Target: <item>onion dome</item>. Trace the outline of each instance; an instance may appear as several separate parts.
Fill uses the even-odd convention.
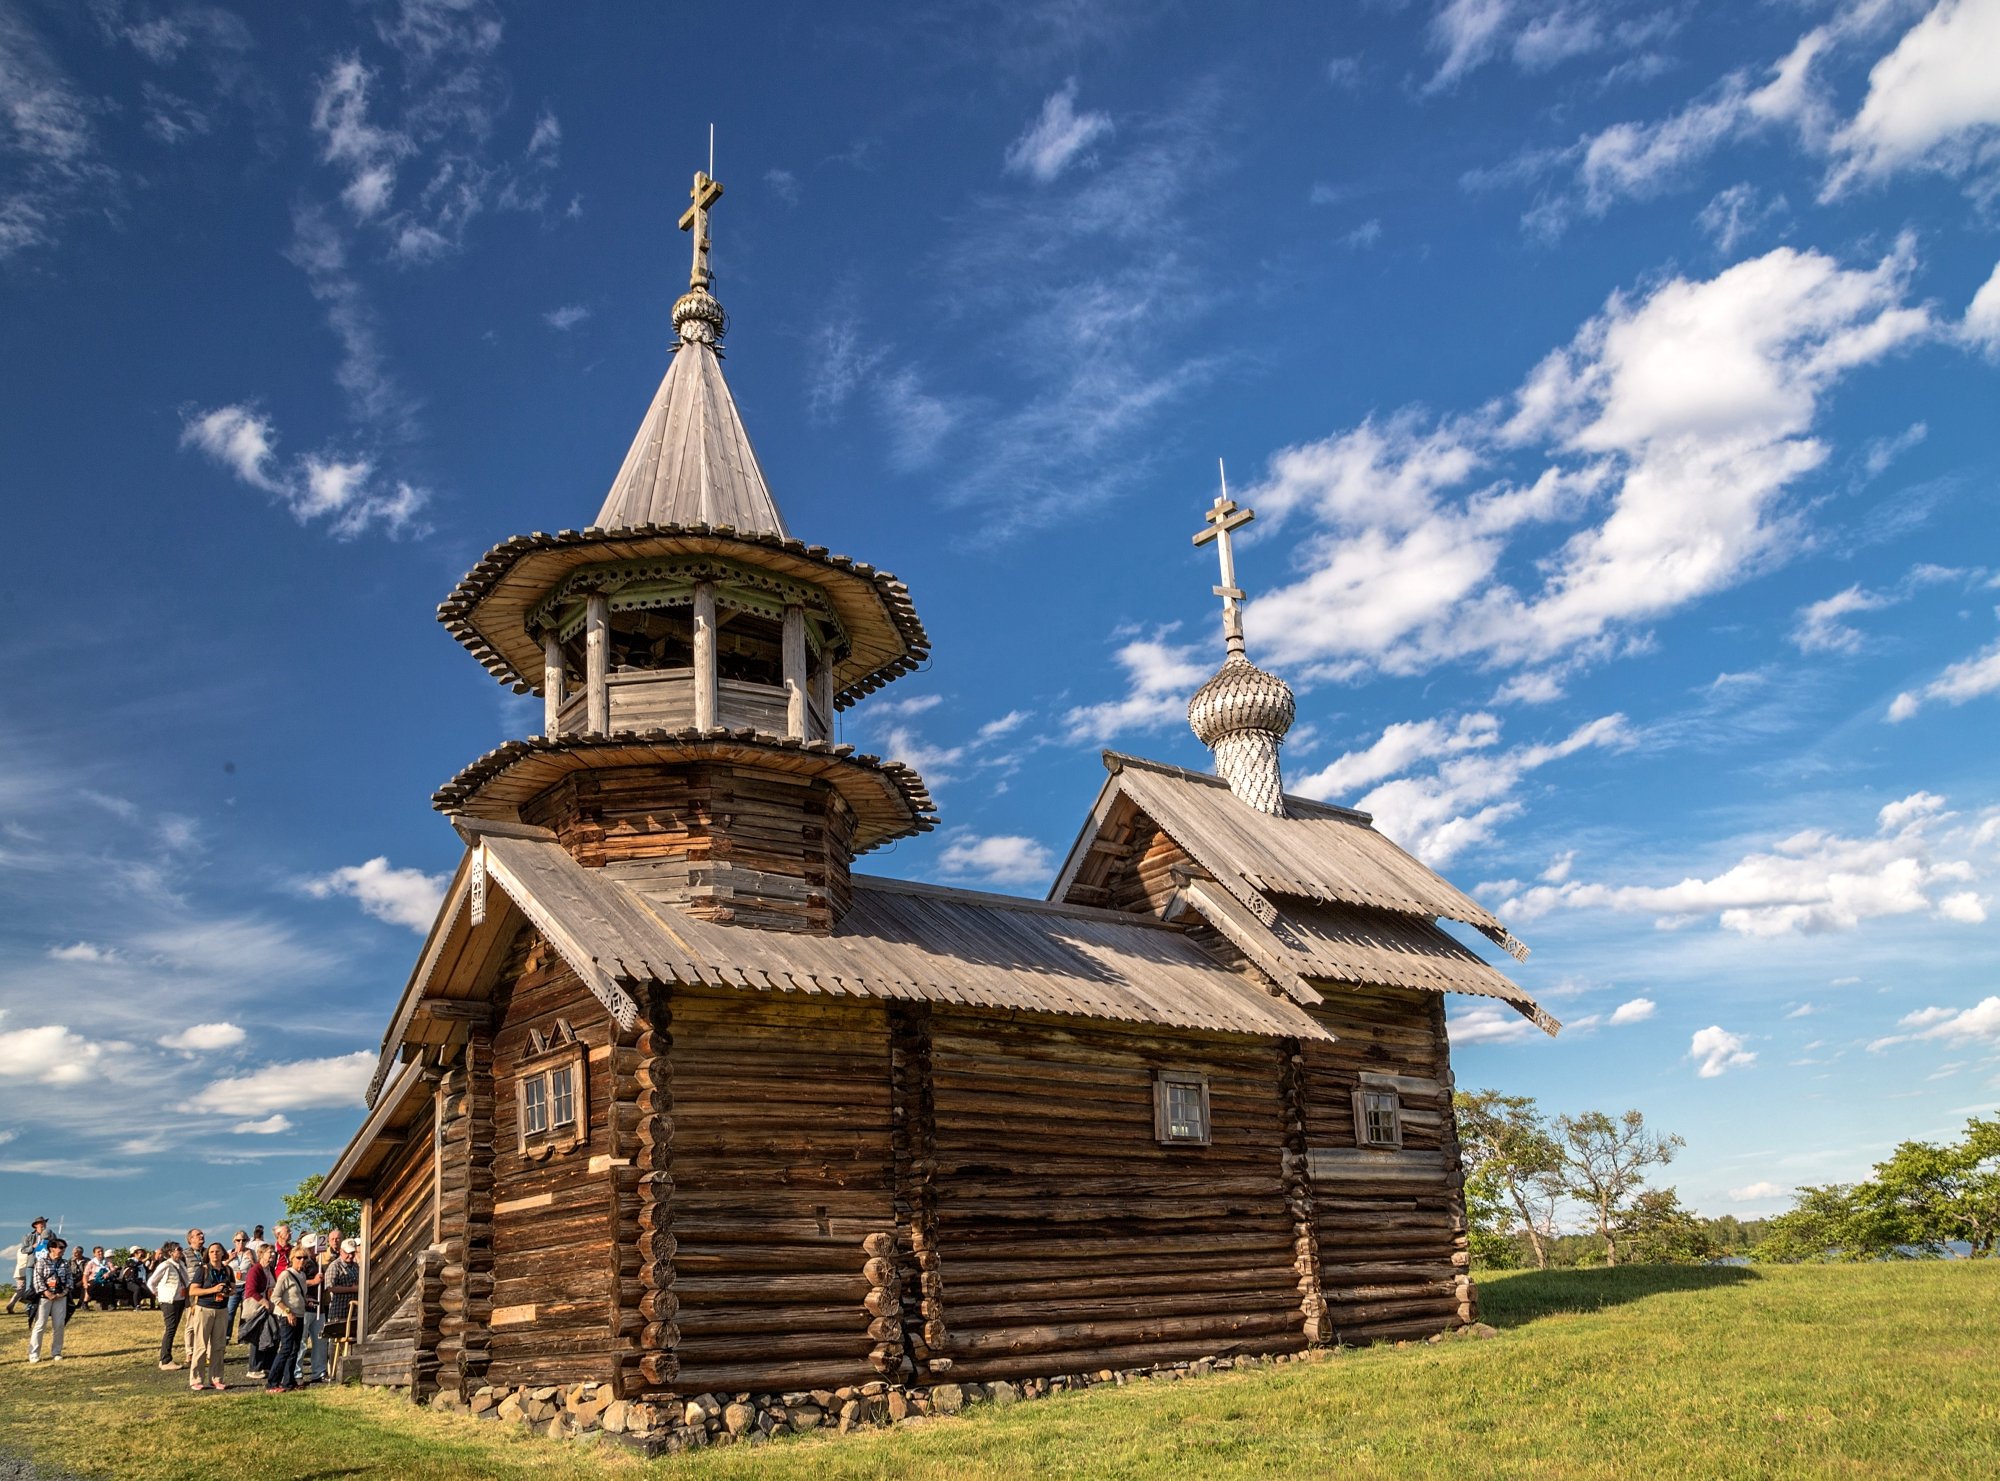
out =
[[[1244,593],[1236,584],[1231,534],[1255,516],[1229,499],[1225,482],[1223,491],[1205,516],[1206,529],[1194,536],[1196,546],[1212,542],[1218,545],[1222,582],[1213,591],[1223,599],[1223,624],[1227,656],[1221,668],[1192,697],[1188,711],[1191,730],[1214,753],[1218,772],[1239,799],[1261,812],[1283,817],[1286,813],[1278,749],[1295,720],[1296,706],[1291,688],[1280,678],[1256,667],[1247,658],[1240,606]]]
[[[1258,668],[1241,655],[1231,655],[1217,672],[1196,692],[1189,704],[1189,724],[1205,746],[1214,747],[1221,738],[1235,731],[1256,730],[1270,733],[1274,739],[1282,739],[1295,721],[1296,707],[1292,690],[1281,678]]]

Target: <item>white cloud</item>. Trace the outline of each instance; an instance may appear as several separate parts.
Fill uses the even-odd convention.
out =
[[[942,398],[928,391],[915,371],[906,367],[878,378],[874,387],[877,411],[889,436],[889,463],[899,472],[914,472],[935,462],[944,442],[960,421],[959,410]]]
[[[1966,659],[1949,665],[1938,677],[1920,689],[1899,694],[1890,706],[1887,717],[1891,722],[1900,722],[1914,716],[1926,701],[1942,700],[1954,706],[1962,705],[1973,699],[2000,692],[2000,639]]]
[[[1499,739],[1500,723],[1493,715],[1481,712],[1460,716],[1452,726],[1436,719],[1395,723],[1387,726],[1377,740],[1363,750],[1346,753],[1318,771],[1300,779],[1295,789],[1303,795],[1324,798],[1351,795],[1354,790],[1406,771],[1421,762],[1494,746]]]
[[[1785,195],[1779,194],[1767,200],[1754,186],[1746,182],[1723,189],[1704,206],[1697,219],[1698,223],[1711,237],[1722,254],[1733,255],[1737,247],[1750,237],[1783,217],[1790,210]]]
[[[114,948],[87,941],[79,941],[74,943],[50,947],[47,954],[53,960],[77,963],[108,963],[120,960],[120,953]]]
[[[1537,666],[1616,653],[1619,629],[1657,619],[1738,582],[1793,550],[1784,495],[1828,455],[1810,430],[1840,377],[1932,332],[1928,311],[1905,303],[1913,259],[1906,243],[1871,268],[1848,270],[1822,254],[1780,248],[1702,281],[1672,278],[1634,299],[1618,293],[1567,345],[1544,358],[1505,404],[1435,421],[1411,410],[1275,454],[1262,481],[1243,495],[1274,523],[1305,517],[1314,527],[1290,541],[1301,575],[1247,606],[1253,648],[1276,663],[1305,665],[1305,677],[1351,677],[1372,667],[1405,674],[1464,657]],[[1520,591],[1499,576],[1502,558],[1540,526],[1574,526],[1556,550],[1539,558],[1540,588]]]
[[[341,198],[357,218],[365,220],[384,214],[394,195],[398,162],[414,151],[414,143],[402,132],[377,126],[369,120],[369,92],[376,75],[354,55],[336,60],[320,85],[313,107],[311,125],[320,142],[322,161],[340,167],[349,177]]]
[[[1799,609],[1797,623],[1790,636],[1793,643],[1803,652],[1828,651],[1851,654],[1859,651],[1863,640],[1861,632],[1840,620],[1854,613],[1878,610],[1891,604],[1893,598],[1864,590],[1857,584],[1840,592]]]
[[[1127,695],[1119,700],[1071,708],[1064,717],[1067,735],[1071,741],[1104,743],[1124,732],[1154,729],[1178,721],[1185,724],[1187,702],[1193,691],[1209,678],[1217,665],[1207,662],[1200,649],[1166,643],[1167,629],[1149,638],[1134,639],[1123,644],[1114,656],[1127,675]]]
[[[1456,1048],[1478,1043],[1511,1043],[1526,1040],[1537,1032],[1529,1021],[1513,1011],[1488,1004],[1478,1004],[1461,1010],[1448,1018],[1447,1027],[1449,1042]]]
[[[247,485],[274,496],[302,524],[327,518],[329,532],[344,540],[377,526],[394,536],[414,529],[416,517],[428,499],[428,492],[401,481],[378,480],[373,462],[364,458],[345,461],[325,455],[302,454],[288,467],[280,467],[276,454],[276,432],[269,418],[249,406],[237,404],[187,414],[180,442],[205,454]]]
[[[1819,1010],[1816,1005],[1810,1002],[1803,1002],[1785,1014],[1787,1020],[1801,1019],[1810,1016]]]
[[[982,836],[970,833],[958,833],[948,839],[939,860],[941,872],[953,876],[972,876],[995,882],[1020,884],[1048,879],[1053,869],[1053,857],[1045,846],[1030,838],[1013,835]]]
[[[1981,924],[1987,918],[1983,902],[1977,892],[1965,891],[1946,896],[1939,900],[1936,913],[1940,918],[1963,924]]]
[[[1054,180],[1094,142],[1113,131],[1112,120],[1104,113],[1076,113],[1077,81],[1073,78],[1046,99],[1038,116],[1008,149],[1005,159],[1006,171],[1026,175],[1043,185]]]
[[[420,934],[428,931],[443,900],[447,876],[426,874],[416,868],[395,868],[379,856],[357,866],[345,866],[301,883],[305,892],[317,899],[340,895],[357,899],[365,913],[379,919],[406,927]]]
[[[1962,333],[1968,341],[1981,348],[1991,357],[2000,357],[2000,265],[1996,265],[1994,271],[1977,291],[1969,304],[1962,323]]]
[[[1613,1011],[1608,1020],[1612,1026],[1622,1026],[1647,1021],[1655,1015],[1657,1006],[1653,1000],[1643,997],[1638,997],[1623,1003]]]
[[[1895,1045],[1921,1040],[1945,1040],[1953,1043],[1970,1042],[2000,1043],[2000,996],[1988,996],[1972,1007],[1961,1010],[1933,1006],[1904,1015],[1898,1026],[1908,1031],[1872,1040],[1867,1047],[1876,1052]]]
[[[1856,116],[1836,136],[1834,144],[1839,160],[1828,181],[1829,196],[1857,182],[1878,179],[1902,167],[1925,166],[1956,172],[1992,161],[1994,134],[2000,127],[2000,70],[1993,61],[2000,53],[2000,5],[1990,0],[1941,0],[1870,70],[1868,94]]]
[[[265,1135],[277,1134],[291,1129],[293,1123],[282,1114],[275,1113],[262,1119],[239,1122],[230,1129],[236,1134]]]
[[[243,1043],[247,1037],[246,1031],[237,1025],[225,1021],[196,1024],[157,1040],[162,1047],[185,1051],[210,1051],[232,1047]]]
[[[349,1055],[272,1064],[244,1075],[217,1079],[195,1094],[185,1109],[249,1116],[285,1110],[336,1107],[359,1107],[365,1103],[365,1090],[378,1060],[375,1054],[359,1050]]]
[[[1706,879],[1693,875],[1666,886],[1618,886],[1578,881],[1532,888],[1502,903],[1501,913],[1519,921],[1531,920],[1557,907],[1654,914],[1664,929],[1713,915],[1724,929],[1750,936],[1767,937],[1853,929],[1865,920],[1927,911],[1967,920],[1978,901],[1954,903],[1951,915],[1935,893],[1940,887],[1967,881],[1978,872],[1962,854],[1976,843],[1961,830],[1939,840],[1932,833],[1949,819],[1942,797],[1921,791],[1880,808],[1874,837],[1846,837],[1821,829],[1804,829]]]
[[[791,171],[775,167],[766,170],[763,178],[770,191],[787,205],[796,205],[800,198],[800,186],[796,175]]]
[[[1623,715],[1610,715],[1588,722],[1558,741],[1530,744],[1503,751],[1488,750],[1498,739],[1497,727],[1434,733],[1445,759],[1430,774],[1403,776],[1380,783],[1352,804],[1374,816],[1376,828],[1428,863],[1441,866],[1468,847],[1489,839],[1500,823],[1520,812],[1522,804],[1511,796],[1531,771],[1584,750],[1628,744],[1632,737]],[[1293,787],[1300,795],[1325,797],[1319,779],[1344,767],[1363,774],[1376,765],[1365,752],[1344,757]],[[1459,740],[1470,735],[1467,745],[1482,748],[1455,755]],[[1412,750],[1401,762],[1405,767],[1420,754]]]
[[[88,1079],[103,1053],[103,1047],[61,1025],[51,1025],[0,1032],[0,1080],[15,1079],[53,1085],[72,1084]]]
[[[984,744],[1000,738],[1012,732],[1032,716],[1032,711],[1016,709],[983,724],[976,731],[976,743]]]
[[[1731,1202],[1747,1202],[1762,1201],[1786,1196],[1787,1190],[1776,1183],[1766,1180],[1751,1183],[1747,1185],[1729,1190],[1728,1197]]]
[[[9,166],[0,176],[0,262],[26,249],[55,243],[61,222],[86,208],[92,198],[115,189],[116,176],[101,160],[92,114],[96,105],[75,87],[18,6],[0,4],[0,162]]]
[[[547,324],[559,332],[565,332],[591,317],[592,310],[586,306],[577,304],[563,306],[545,313],[541,316]]]
[[[1697,1073],[1700,1078],[1716,1078],[1731,1069],[1748,1068],[1755,1063],[1758,1054],[1744,1049],[1744,1040],[1738,1035],[1713,1025],[1696,1032],[1692,1037],[1689,1054],[1697,1061]]]

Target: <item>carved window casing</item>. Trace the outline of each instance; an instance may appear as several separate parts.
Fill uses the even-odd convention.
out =
[[[531,1029],[529,1049],[522,1059],[516,1081],[518,1150],[524,1155],[546,1155],[568,1151],[587,1142],[589,1134],[586,1076],[587,1052],[567,1021],[559,1019],[554,1030],[547,1034]]]
[[[1157,1140],[1163,1144],[1207,1146],[1211,1140],[1210,1102],[1208,1076],[1198,1071],[1164,1069],[1157,1072],[1154,1083],[1155,1132]]]

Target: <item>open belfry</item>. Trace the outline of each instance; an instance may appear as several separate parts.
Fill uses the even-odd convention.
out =
[[[1200,536],[1220,553],[1226,657],[1189,709],[1220,777],[1108,752],[1108,776],[1045,902],[856,874],[857,856],[936,826],[933,802],[913,770],[834,742],[833,716],[923,663],[929,642],[903,582],[790,534],[721,373],[724,312],[710,289],[708,218],[723,189],[702,173],[681,224],[694,238],[690,287],[672,308],[673,359],[590,526],[504,540],[439,607],[441,621],[499,681],[544,699],[543,732],[477,758],[435,794],[466,849],[385,1037],[365,1120],[330,1172],[324,1193],[362,1199],[366,1270],[356,1351],[365,1380],[463,1396],[502,1386],[593,1383],[622,1403],[882,1385],[892,1390],[1070,1374],[1432,1334],[1474,1320],[1443,994],[1495,997],[1555,1032],[1531,998],[1438,924],[1454,921],[1525,957],[1497,919],[1349,810],[1284,794],[1279,759],[1294,696],[1246,654],[1231,536],[1251,515],[1219,497]]]

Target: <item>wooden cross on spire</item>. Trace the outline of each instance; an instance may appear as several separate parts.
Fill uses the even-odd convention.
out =
[[[1236,584],[1231,533],[1254,520],[1254,511],[1238,506],[1228,497],[1225,472],[1219,458],[1218,465],[1222,485],[1221,492],[1204,516],[1208,527],[1191,537],[1196,547],[1215,541],[1218,546],[1222,582],[1212,590],[1223,599],[1223,624],[1228,655],[1238,657],[1246,656],[1240,606],[1245,594]]]
[[[708,289],[712,282],[709,259],[708,211],[723,193],[723,187],[705,171],[696,171],[690,195],[692,203],[679,219],[679,229],[693,232],[693,260],[690,279],[690,289]]]

